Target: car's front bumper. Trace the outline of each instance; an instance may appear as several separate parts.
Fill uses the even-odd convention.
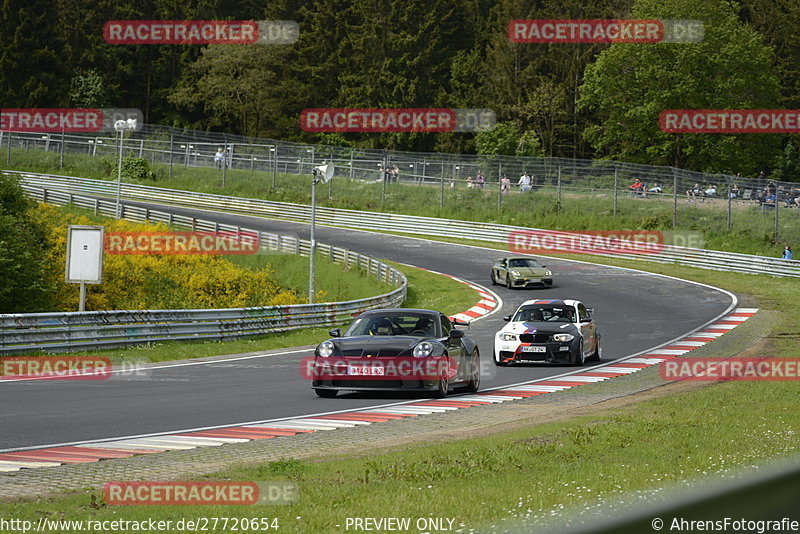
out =
[[[521,277],[511,278],[511,283],[512,287],[521,288],[544,287],[552,287],[553,283],[552,278]]]
[[[569,342],[524,343],[506,342],[499,342],[495,348],[499,361],[503,363],[559,363],[566,364],[575,362],[580,348],[579,342],[576,342],[577,338]],[[525,347],[544,347],[544,352],[531,352]]]

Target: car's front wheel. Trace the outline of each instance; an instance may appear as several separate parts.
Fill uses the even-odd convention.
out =
[[[337,390],[333,389],[314,389],[315,392],[318,397],[325,398],[333,398],[337,396],[338,392]]]
[[[505,280],[505,284],[506,288],[511,289],[512,289],[512,285],[511,278],[507,275]]]
[[[577,366],[583,366],[585,362],[584,351],[584,346],[582,338],[579,344],[578,351],[576,355],[574,365]]]
[[[496,279],[494,270],[492,270],[490,276],[491,281],[492,285],[497,285],[497,283],[498,283]]]

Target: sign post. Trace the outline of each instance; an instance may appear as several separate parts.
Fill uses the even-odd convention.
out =
[[[86,293],[86,283],[97,284],[102,283],[104,243],[104,226],[69,225],[68,232],[65,279],[66,283],[80,283],[80,298],[79,311],[85,311]]]

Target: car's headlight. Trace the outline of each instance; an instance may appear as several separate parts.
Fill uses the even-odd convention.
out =
[[[415,346],[413,353],[413,357],[426,357],[431,355],[433,351],[433,345],[428,342],[422,342]]]
[[[513,270],[509,273],[514,276],[519,276],[522,274],[518,271]]]
[[[517,339],[517,335],[512,333],[506,333],[502,332],[498,334],[500,335],[499,336],[502,341],[516,341]]]
[[[333,341],[327,340],[320,344],[317,350],[318,355],[325,358],[329,357],[333,352],[335,347]]]
[[[554,341],[561,342],[566,342],[570,341],[574,339],[574,337],[572,334],[560,333],[558,334],[554,334],[552,337]]]

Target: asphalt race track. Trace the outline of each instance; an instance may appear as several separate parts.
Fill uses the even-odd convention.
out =
[[[24,448],[266,420],[405,401],[414,398],[404,394],[345,393],[334,399],[318,399],[300,373],[300,359],[311,354],[310,350],[289,349],[264,356],[239,360],[187,365],[157,364],[145,379],[0,381],[0,449]],[[473,324],[468,333],[478,341],[483,362],[482,390],[563,373],[571,368],[550,366],[498,368],[490,363],[493,334],[503,326],[502,316],[512,313],[522,301],[532,298],[576,298],[595,308],[596,325],[602,334],[603,362],[637,353],[672,340],[706,324],[728,310],[733,304],[730,294],[699,285],[643,273],[547,258],[543,260],[554,272],[555,288],[539,290],[509,290],[499,286],[492,288],[504,301],[501,310]],[[490,265],[502,252],[428,241],[317,226],[317,241],[352,249],[374,256],[447,273],[491,288]],[[172,211],[254,228],[308,238],[308,225],[182,208],[170,207]],[[159,208],[158,204],[127,203]]]

